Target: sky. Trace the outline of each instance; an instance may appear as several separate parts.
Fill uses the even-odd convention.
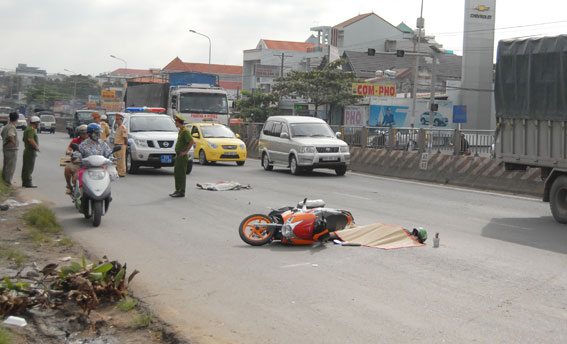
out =
[[[243,50],[254,49],[260,39],[267,39],[304,42],[312,33],[309,28],[317,26],[333,26],[360,14],[373,12],[395,26],[402,22],[413,28],[420,13],[422,0],[365,1],[303,0],[103,0],[0,0],[0,71],[14,71],[19,62],[42,69],[50,73],[97,75],[126,67],[133,69],[163,68],[177,56],[185,62],[209,63],[209,43],[208,38],[189,32],[190,28],[207,36],[211,39],[211,64],[242,65]],[[495,40],[536,35],[555,35],[567,33],[567,1],[551,0],[496,0],[496,21]],[[423,0],[423,13],[426,35],[433,35],[445,48],[461,55],[465,0]],[[125,61],[109,57],[113,55]]]

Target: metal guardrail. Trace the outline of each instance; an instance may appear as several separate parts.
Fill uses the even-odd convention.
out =
[[[495,130],[465,130],[426,128],[398,127],[394,128],[390,127],[339,126],[331,125],[333,132],[340,132],[343,140],[350,146],[367,147],[380,149],[424,152],[459,155],[461,154],[491,157],[494,153],[494,142]],[[230,125],[231,129],[242,138],[250,139],[259,138],[264,123],[244,123],[234,123]]]

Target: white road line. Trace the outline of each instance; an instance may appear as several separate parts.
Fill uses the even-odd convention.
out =
[[[311,263],[297,263],[299,264],[285,265],[280,267],[283,268],[289,268],[305,266],[310,266],[313,264]]]
[[[332,192],[335,194],[339,194],[339,195],[348,197],[360,199],[367,200],[371,200],[373,199],[369,198],[358,196],[346,194],[338,192]]]
[[[511,195],[503,193],[487,191],[471,189],[471,188],[457,186],[455,185],[440,185],[434,182],[423,182],[391,177],[384,176],[380,176],[369,174],[354,172],[350,172],[349,174],[366,177],[377,179],[398,181],[399,182],[420,185],[441,188],[455,190],[465,190],[474,193],[492,195],[510,198],[526,200],[541,202],[541,199],[534,197],[523,196],[515,195]]]

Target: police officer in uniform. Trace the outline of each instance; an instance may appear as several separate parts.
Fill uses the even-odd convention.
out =
[[[178,114],[175,114],[175,123],[179,130],[177,141],[175,147],[176,155],[174,165],[175,188],[175,192],[169,195],[172,197],[185,197],[186,179],[186,175],[188,160],[189,158],[187,154],[193,144],[193,139],[187,128],[184,125],[185,118]]]
[[[23,134],[24,147],[23,158],[23,164],[21,178],[22,176],[22,186],[28,188],[34,188],[38,186],[32,185],[32,175],[34,168],[36,156],[38,151],[40,151],[38,143],[37,127],[39,126],[40,120],[38,116],[32,116],[30,119],[30,124],[25,130]]]
[[[1,133],[3,144],[3,153],[4,157],[3,161],[2,178],[4,182],[7,186],[11,186],[12,179],[16,166],[18,146],[18,138],[15,124],[16,125],[19,116],[17,112],[11,112],[9,115],[9,123],[3,127]]]
[[[120,177],[126,177],[126,151],[128,143],[128,135],[126,127],[123,124],[123,114],[116,114],[115,120],[116,126],[116,130],[114,138],[114,145],[121,145],[121,150],[115,153],[115,157],[117,158],[117,171]]]
[[[101,135],[101,140],[106,141],[109,136],[110,136],[111,132],[109,125],[107,122],[107,116],[105,115],[100,116],[101,120],[99,124],[100,125],[102,130]]]

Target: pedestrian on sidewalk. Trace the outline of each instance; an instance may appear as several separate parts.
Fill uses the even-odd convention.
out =
[[[19,145],[16,128],[17,121],[19,116],[17,112],[11,112],[9,115],[9,123],[2,129],[1,134],[2,139],[3,143],[3,157],[2,179],[4,183],[8,186],[12,185],[11,183],[15,170],[17,158],[18,145]]]
[[[21,177],[22,179],[22,186],[28,188],[34,188],[38,186],[32,185],[32,174],[34,169],[35,161],[38,152],[40,151],[38,143],[37,127],[39,126],[40,120],[38,116],[32,116],[30,119],[30,124],[25,130],[23,134],[24,147],[23,158],[23,164]]]
[[[189,158],[187,154],[194,142],[192,137],[188,130],[184,125],[185,118],[178,114],[175,114],[175,123],[179,130],[177,141],[175,147],[176,155],[174,165],[175,188],[175,192],[169,195],[172,197],[185,197],[186,181],[186,175],[188,160]]]

